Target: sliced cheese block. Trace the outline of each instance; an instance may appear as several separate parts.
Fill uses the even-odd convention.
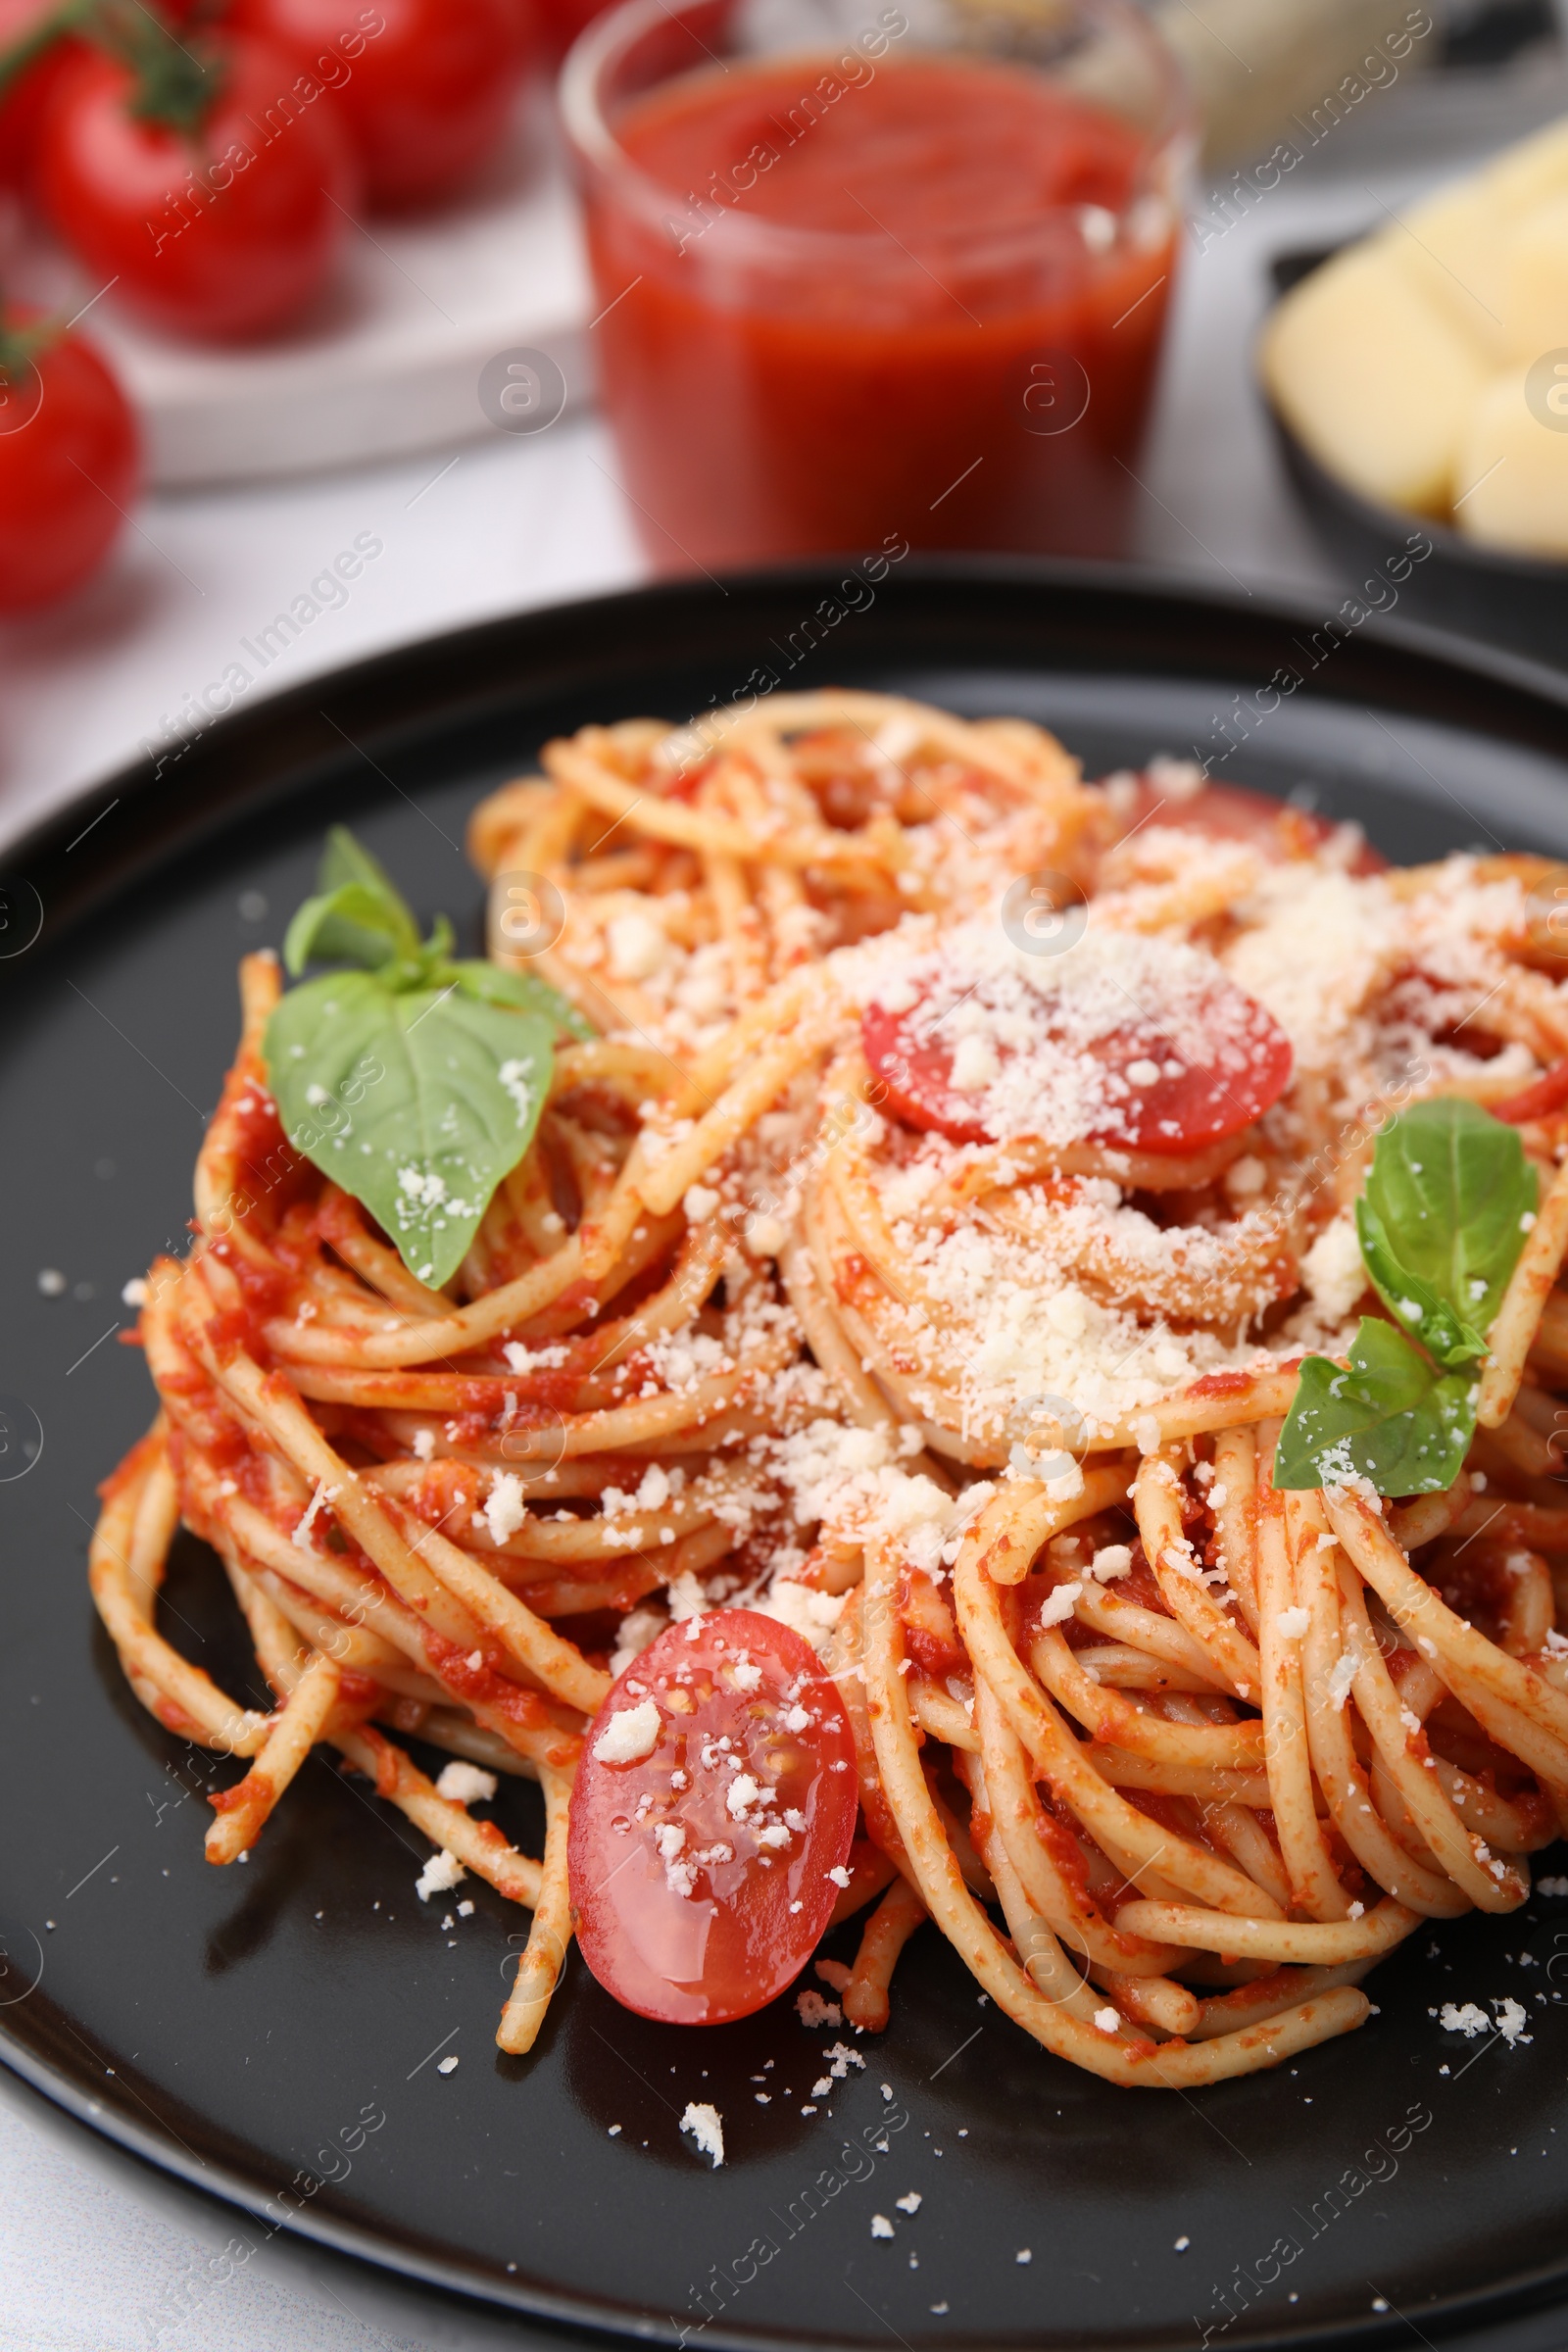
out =
[[[1478,400],[1456,460],[1453,522],[1461,532],[1478,542],[1550,558],[1568,557],[1568,432],[1549,429],[1532,413],[1525,396],[1525,370],[1515,368],[1488,385]]]
[[[1459,336],[1494,369],[1512,357],[1498,298],[1501,242],[1512,213],[1484,175],[1463,180],[1400,214],[1400,223],[1382,230],[1372,242],[1387,246]]]
[[[1403,239],[1400,258],[1460,332],[1501,367],[1512,361],[1527,361],[1564,335],[1542,325],[1562,313],[1568,286],[1568,122],[1559,122],[1508,151],[1486,170],[1450,185],[1401,214],[1401,225],[1380,233],[1380,237]]]
[[[1499,209],[1508,214],[1526,211],[1544,198],[1568,192],[1568,117],[1553,122],[1505,151],[1480,176]]]
[[[1260,358],[1265,383],[1281,414],[1318,463],[1367,498],[1421,513],[1439,513],[1446,506],[1457,452],[1491,369],[1475,347],[1414,278],[1401,256],[1381,236],[1325,264],[1278,306],[1265,332]]]
[[[1568,189],[1535,203],[1508,225],[1500,237],[1495,305],[1503,320],[1509,358],[1525,365],[1546,352],[1568,346]]]

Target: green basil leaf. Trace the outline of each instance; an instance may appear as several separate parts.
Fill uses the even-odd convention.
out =
[[[1393,1497],[1446,1490],[1461,1468],[1475,1430],[1476,1383],[1470,1374],[1439,1373],[1409,1341],[1384,1322],[1363,1318],[1351,1344],[1348,1370],[1324,1357],[1310,1356],[1302,1362],[1298,1391],[1275,1451],[1274,1484],[1281,1489],[1310,1489],[1358,1475],[1369,1480],[1379,1494]]]
[[[484,1001],[538,1012],[552,1021],[561,1033],[580,1041],[591,1041],[599,1033],[564,994],[539,975],[509,970],[486,961],[465,960],[450,966],[464,992]]]
[[[1526,1237],[1523,1221],[1538,1205],[1537,1174],[1525,1157],[1517,1130],[1462,1099],[1420,1102],[1399,1113],[1378,1139],[1364,1196],[1369,1218],[1357,1220],[1369,1273],[1385,1301],[1439,1361],[1450,1366],[1479,1356]],[[1407,1302],[1422,1308],[1420,1318],[1409,1317]]]
[[[418,956],[418,932],[402,902],[390,902],[363,882],[347,882],[304,902],[289,924],[282,948],[286,969],[296,977],[310,961],[345,961],[376,970],[399,958]]]
[[[412,913],[385,868],[344,826],[333,826],[328,830],[318,875],[318,891],[327,894],[349,883],[358,883],[374,892],[402,912],[410,929],[415,929]]]
[[[1355,1218],[1363,1261],[1376,1289],[1397,1320],[1441,1365],[1452,1369],[1479,1358],[1486,1350],[1485,1336],[1466,1320],[1455,1315],[1450,1305],[1430,1284],[1400,1264],[1381,1219],[1364,1194],[1355,1203]]]
[[[527,1150],[548,1093],[553,1065],[553,1028],[544,1016],[476,1001],[452,981],[445,988],[390,991],[376,975],[349,971],[313,980],[285,995],[270,1019],[264,1052],[283,1129],[295,1149],[369,1209],[416,1278],[439,1289],[459,1267],[497,1186]]]

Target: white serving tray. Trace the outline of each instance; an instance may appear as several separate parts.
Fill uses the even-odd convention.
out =
[[[356,215],[335,283],[310,318],[279,337],[231,349],[177,342],[140,327],[106,294],[93,303],[82,323],[115,365],[144,422],[149,481],[166,489],[253,481],[390,459],[492,432],[476,394],[480,370],[497,353],[523,348],[545,352],[562,370],[572,405],[587,397],[585,331],[588,281],[574,200],[560,154],[549,99],[541,88],[528,95],[511,146],[469,197],[441,213],[410,220]],[[8,290],[74,311],[96,292],[64,257],[14,222],[0,244]]]

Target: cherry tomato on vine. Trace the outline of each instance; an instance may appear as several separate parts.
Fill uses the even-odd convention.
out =
[[[1100,1124],[1082,1140],[1106,1148],[1183,1156],[1242,1131],[1270,1107],[1289,1084],[1294,1058],[1288,1039],[1266,1009],[1216,968],[1211,979],[1183,1003],[1183,1031],[1206,1040],[1206,1057],[1191,1052],[1176,1059],[1157,1005],[1131,1013],[1125,1023],[1068,1048],[1091,1058],[1117,1081]],[[896,1011],[873,1002],[861,1018],[862,1045],[869,1066],[887,1089],[886,1106],[907,1126],[938,1131],[959,1145],[1002,1142],[978,1114],[975,1097],[954,1086],[956,1040],[927,1032],[923,1016],[931,991]],[[1057,1006],[1043,995],[1034,1015],[1042,1043],[1065,1044],[1073,1029],[1070,997]],[[1019,1049],[1004,1038],[994,1048],[1003,1066]]]
[[[803,1637],[755,1611],[719,1610],[673,1626],[626,1669],[589,1729],[570,1805],[568,1870],[576,1932],[589,1970],[623,2006],[668,2023],[714,2024],[749,2015],[793,1982],[824,1931],[846,1875],[858,1803],[853,1736],[839,1693]]]
[[[589,24],[595,20],[613,0],[539,0],[538,12],[547,53],[553,62],[559,62]]]
[[[533,60],[538,41],[517,0],[378,0],[372,9],[360,0],[233,0],[228,21],[234,28],[275,44],[330,89],[332,103],[357,151],[368,197],[373,204],[395,210],[443,198],[468,179],[504,140],[522,79]]]
[[[104,560],[138,490],[139,441],[133,414],[109,368],[80,333],[52,332],[38,313],[18,306],[0,314],[0,613],[17,612],[64,596],[83,583]]]
[[[59,0],[0,0],[0,186],[24,194],[31,185],[41,123],[53,90],[79,46],[72,37],[60,37],[48,43],[19,73],[7,74],[4,61],[44,31],[58,13]]]
[[[346,141],[321,95],[308,96],[294,61],[249,38],[227,38],[193,54],[155,26],[130,55],[94,47],[74,59],[54,91],[42,125],[37,174],[39,200],[60,235],[120,299],[159,327],[201,339],[231,340],[259,334],[298,314],[327,280],[346,232],[359,188]]]

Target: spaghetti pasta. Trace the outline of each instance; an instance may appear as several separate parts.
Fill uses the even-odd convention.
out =
[[[576,1918],[569,1836],[590,1723],[662,1631],[724,1606],[786,1625],[821,1654],[853,1737],[860,1818],[832,1917],[864,1916],[843,2013],[863,2031],[886,2027],[898,1955],[929,1920],[1006,2013],[1048,2050],[1122,2085],[1189,2088],[1274,2064],[1367,2018],[1360,1978],[1423,1921],[1522,1903],[1532,1855],[1568,1827],[1568,1507],[1559,1507],[1558,1390],[1568,1377],[1568,1103],[1542,1076],[1568,1053],[1568,982],[1528,920],[1544,860],[1465,858],[1391,875],[1344,829],[1212,789],[1172,762],[1091,786],[1054,738],[1022,720],[967,721],[890,696],[833,691],[663,722],[586,727],[474,813],[496,967],[543,975],[598,1032],[560,1046],[532,1142],[497,1186],[452,1280],[427,1283],[353,1198],[284,1138],[264,1045],[281,975],[268,956],[242,966],[242,1042],[198,1161],[193,1248],[151,1268],[139,1329],[161,1403],[150,1433],[107,1483],[90,1560],[91,1591],[135,1693],[169,1731],[246,1763],[206,1836],[217,1864],[248,1852],[318,1741],[403,1812],[444,1858],[533,1913],[497,2039],[527,2052],[564,1970]],[[1466,1467],[1396,1507],[1344,1464],[1318,1487],[1282,1484],[1277,1446],[1312,1354],[1347,1367],[1357,1307],[1377,1309],[1351,1212],[1379,1136],[1403,1105],[1452,1100],[1511,1109],[1542,1201],[1494,1314]],[[158,1630],[157,1592],[181,1519],[222,1562],[275,1701],[269,1713],[231,1699]],[[494,1772],[539,1781],[548,1826],[537,1862],[469,1810]],[[660,1847],[677,1905],[697,1881],[677,1839]],[[481,1768],[428,1778],[406,1740]]]

